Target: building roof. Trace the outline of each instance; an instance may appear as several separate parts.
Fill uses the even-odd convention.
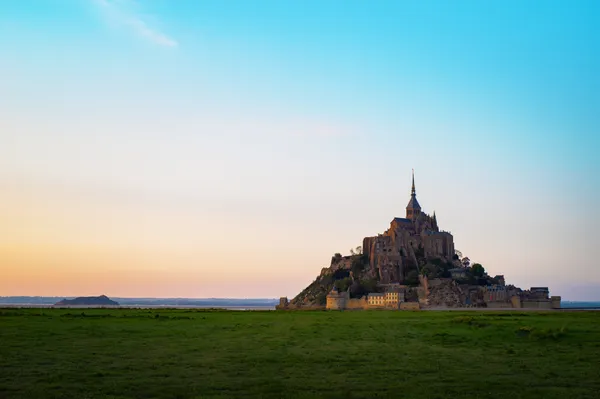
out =
[[[410,219],[405,218],[395,217],[393,221],[395,221],[399,223],[411,223]]]
[[[386,293],[404,293],[405,291],[406,290],[402,287],[389,287],[386,291]]]
[[[507,288],[506,286],[498,285],[487,285],[486,288],[489,291],[502,291],[507,290]]]
[[[414,195],[411,195],[411,198],[406,208],[409,209],[418,209],[420,210],[421,208],[416,198],[416,194],[412,194]]]

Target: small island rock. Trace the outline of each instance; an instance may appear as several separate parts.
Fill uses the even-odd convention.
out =
[[[111,300],[105,295],[94,297],[78,297],[74,299],[64,299],[56,303],[54,306],[119,306],[118,302]]]

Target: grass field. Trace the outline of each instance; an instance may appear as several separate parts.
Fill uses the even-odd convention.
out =
[[[401,312],[379,311],[337,312],[263,312],[187,310],[41,309],[0,309],[0,398],[227,398],[231,397],[298,398],[318,397],[341,398],[402,397],[409,398],[600,398],[600,312]]]

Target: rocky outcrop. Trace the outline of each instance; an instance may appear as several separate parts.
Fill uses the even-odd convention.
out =
[[[437,279],[435,280],[431,280],[428,285],[429,291],[427,297],[427,304],[431,307],[448,307],[453,308],[460,307],[464,307],[464,296],[460,288],[456,282],[450,279]]]
[[[288,307],[293,308],[319,306],[324,306],[326,301],[326,297],[333,287],[334,281],[333,277],[331,273],[326,273],[319,276],[307,287],[289,302]]]
[[[404,279],[403,274],[402,259],[391,259],[385,255],[378,255],[377,263],[377,271],[379,275],[379,280],[382,284],[399,283],[403,282]]]
[[[377,281],[378,271],[370,268],[366,257],[360,255],[342,256],[336,256],[332,257],[330,267],[322,269],[318,277],[307,287],[289,302],[288,308],[324,306],[326,302],[326,296],[332,289],[336,281],[345,280],[347,284],[346,289],[352,289],[352,292],[361,292],[360,284],[366,281]]]

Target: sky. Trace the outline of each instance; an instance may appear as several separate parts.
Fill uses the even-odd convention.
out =
[[[293,297],[313,280],[336,252],[348,254],[364,237],[384,232],[394,216],[403,216],[410,196],[411,171],[414,167],[417,197],[425,212],[436,212],[440,228],[452,232],[457,250],[518,287],[549,286],[551,293],[567,300],[600,300],[600,266],[596,249],[600,217],[600,3],[596,1],[481,1],[227,0],[7,0],[0,3],[0,296],[27,295],[149,297]]]

